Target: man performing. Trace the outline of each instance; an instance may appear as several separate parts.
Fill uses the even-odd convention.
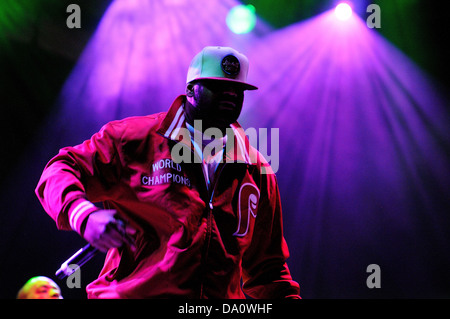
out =
[[[63,148],[47,165],[36,188],[36,193],[45,210],[55,221],[59,229],[74,230],[99,250],[107,252],[104,266],[97,279],[88,285],[86,290],[89,298],[245,298],[245,294],[253,298],[299,298],[299,286],[291,277],[286,261],[289,253],[283,236],[281,206],[277,181],[269,165],[249,142],[237,121],[243,105],[244,91],[258,89],[247,83],[248,61],[246,56],[229,47],[205,47],[191,62],[187,77],[186,95],[177,97],[167,112],[110,122],[88,140],[77,146]],[[102,208],[92,204],[102,202]]]

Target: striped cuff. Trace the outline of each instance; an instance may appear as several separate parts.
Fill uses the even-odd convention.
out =
[[[81,226],[83,222],[88,216],[90,214],[99,209],[95,205],[85,199],[81,199],[74,202],[71,206],[68,215],[69,223],[72,229],[81,234]]]

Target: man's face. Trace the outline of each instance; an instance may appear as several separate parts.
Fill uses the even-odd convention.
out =
[[[233,82],[216,80],[200,80],[187,85],[187,102],[185,106],[186,119],[189,124],[193,125],[195,120],[202,120],[202,125],[203,129],[215,127],[223,130],[236,121],[241,113],[244,96],[244,90],[242,86]]]
[[[27,299],[62,299],[61,291],[57,284],[51,280],[43,277],[38,277],[31,281],[27,286],[26,289],[28,289],[27,294]]]

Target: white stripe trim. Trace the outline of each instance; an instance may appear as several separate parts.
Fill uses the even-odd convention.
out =
[[[181,107],[180,107],[177,112],[174,119],[168,129],[165,133],[164,135],[165,137],[169,137],[170,134],[176,125],[178,121],[178,117],[179,118],[181,113],[183,112],[183,108]]]
[[[92,203],[88,201],[84,201],[76,206],[72,211],[70,215],[69,222],[69,223],[73,230],[77,231],[76,226],[79,219],[79,218],[83,216],[86,211],[95,207]]]
[[[176,140],[178,133],[182,126],[183,121],[184,123],[185,117],[184,112],[181,116],[179,121],[177,122],[179,123],[170,136],[171,139]]]
[[[245,141],[242,140],[242,138],[239,133],[238,128],[232,126],[234,133],[237,138],[235,139],[237,139],[240,150],[243,155],[246,162],[250,164],[252,164],[249,157],[248,153],[246,152],[245,145]]]

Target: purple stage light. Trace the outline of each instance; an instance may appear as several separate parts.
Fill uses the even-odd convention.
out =
[[[244,53],[257,38],[270,29],[260,21],[256,26],[252,34],[238,35],[230,31],[226,24],[226,17],[230,10],[240,4],[237,0],[202,0],[194,1],[172,0],[168,1],[146,0],[115,0],[108,8],[63,89],[59,106],[62,113],[59,119],[63,124],[65,132],[69,132],[71,141],[81,140],[73,132],[80,132],[86,138],[108,121],[129,116],[149,114],[166,110],[177,95],[184,93],[187,70],[192,57],[206,46],[212,45],[231,46]],[[71,130],[67,123],[73,125]]]
[[[336,19],[335,13],[331,10],[312,19],[275,32],[262,39],[249,53],[250,67],[249,81],[259,87],[259,91],[246,97],[248,103],[241,117],[243,127],[279,128],[279,170],[277,174],[282,194],[286,236],[293,258],[300,258],[290,264],[295,278],[310,290],[304,293],[305,297],[370,297],[374,294],[356,274],[365,272],[366,267],[373,263],[379,264],[383,272],[396,275],[384,281],[384,296],[396,296],[438,294],[429,287],[439,287],[442,279],[436,275],[436,271],[446,278],[446,270],[450,264],[450,257],[446,252],[450,247],[449,191],[450,187],[450,120],[448,103],[431,80],[406,56],[355,15],[344,23]]]

